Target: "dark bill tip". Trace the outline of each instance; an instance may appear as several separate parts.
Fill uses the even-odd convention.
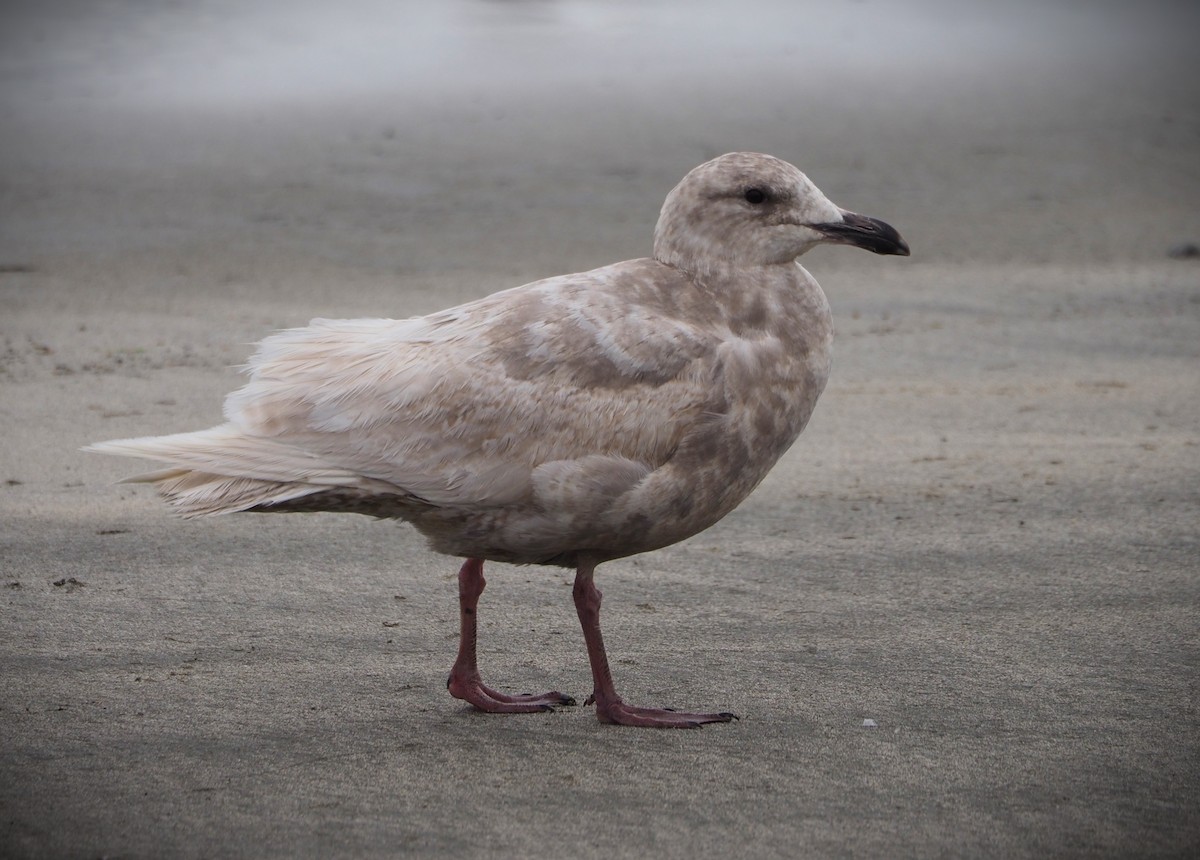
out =
[[[851,212],[845,212],[841,222],[816,224],[811,226],[828,237],[828,241],[860,247],[881,255],[910,256],[909,246],[892,226],[881,220]]]

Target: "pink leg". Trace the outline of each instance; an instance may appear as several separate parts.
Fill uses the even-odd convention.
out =
[[[446,685],[453,696],[466,701],[483,711],[494,713],[522,713],[554,710],[554,706],[575,704],[573,698],[554,691],[541,694],[509,695],[492,690],[483,684],[477,667],[476,654],[477,629],[476,618],[477,603],[486,585],[483,575],[483,561],[479,559],[468,559],[459,571],[459,594],[461,631],[459,652]]]
[[[711,713],[687,713],[666,709],[636,707],[625,704],[616,692],[608,662],[599,623],[599,613],[602,595],[593,582],[594,564],[580,563],[574,585],[573,595],[584,636],[594,681],[594,691],[584,704],[596,704],[598,718],[601,722],[646,727],[698,728],[705,723],[727,722],[738,718],[730,712]]]

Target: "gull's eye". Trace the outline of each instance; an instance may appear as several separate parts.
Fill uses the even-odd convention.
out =
[[[744,194],[745,200],[754,205],[762,204],[766,199],[767,196],[764,191],[755,187],[753,187],[746,190]]]

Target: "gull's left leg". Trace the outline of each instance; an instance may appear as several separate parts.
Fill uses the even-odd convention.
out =
[[[578,567],[573,590],[574,599],[584,636],[594,681],[594,691],[584,704],[596,704],[598,718],[602,722],[632,726],[676,728],[698,728],[703,724],[737,719],[736,715],[729,712],[705,713],[686,713],[669,709],[628,706],[617,694],[608,663],[599,623],[599,613],[602,595],[593,582],[594,564],[583,560]]]
[[[477,667],[476,650],[477,633],[476,612],[478,600],[486,585],[483,575],[483,559],[467,559],[459,572],[460,644],[457,658],[447,682],[447,687],[453,696],[466,701],[483,711],[494,713],[520,713],[548,711],[559,705],[571,705],[575,703],[573,698],[555,691],[539,694],[508,695],[491,689],[483,684]]]

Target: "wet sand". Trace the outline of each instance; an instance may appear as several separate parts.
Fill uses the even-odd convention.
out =
[[[622,8],[590,23],[581,4],[461,4],[458,18],[420,25],[463,37],[447,47],[447,70],[473,44],[495,65],[424,87],[403,76],[367,86],[369,63],[335,92],[239,76],[247,42],[236,27],[210,78],[169,79],[166,71],[205,67],[206,16],[182,43],[176,11],[138,16],[118,3],[102,19],[33,14],[4,29],[0,222],[0,679],[0,852],[8,856],[780,856],[1183,856],[1200,841],[1200,758],[1196,740],[1200,574],[1200,261],[1181,253],[1200,238],[1200,84],[1185,44],[1196,14],[1166,3],[1140,13],[1039,3],[988,14],[925,2],[892,17],[878,4],[848,4],[817,28],[842,40],[819,51],[773,27],[756,55],[741,22],[715,75],[670,39],[671,5],[653,8],[666,60],[630,34],[638,13]],[[315,316],[412,316],[537,278],[647,254],[661,198],[697,162],[735,148],[766,151],[797,163],[837,203],[893,222],[914,248],[908,261],[825,247],[802,259],[828,292],[838,325],[834,375],[807,432],[756,493],[721,524],[679,546],[600,568],[605,630],[619,688],[631,702],[738,711],[741,722],[688,733],[605,728],[583,706],[526,718],[472,713],[443,689],[457,639],[456,561],[429,553],[411,528],[349,516],[296,514],[175,522],[146,489],[112,484],[138,464],[76,453],[88,441],[211,426],[255,339]],[[563,571],[493,565],[480,611],[482,669],[498,687],[589,692],[586,658]],[[303,17],[260,38],[284,48],[308,38]],[[715,12],[684,33],[722,45]],[[249,89],[240,101],[215,86],[225,76]],[[581,68],[553,73],[575,51]]]

